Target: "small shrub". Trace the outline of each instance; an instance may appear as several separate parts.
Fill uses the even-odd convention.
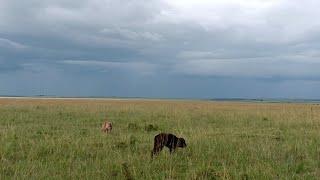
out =
[[[128,125],[128,129],[131,130],[135,130],[139,129],[138,125],[134,123],[129,123]]]
[[[124,142],[120,142],[116,143],[115,147],[116,145],[116,148],[121,149],[125,149],[129,146]]]
[[[88,134],[88,130],[86,129],[81,129],[80,131],[80,135],[87,135]]]
[[[296,174],[300,174],[304,172],[305,172],[306,169],[303,162],[299,163],[295,170],[295,172]]]
[[[114,170],[111,172],[111,176],[113,177],[117,177],[118,176],[118,172]]]
[[[154,125],[150,124],[145,126],[145,131],[149,132],[153,131],[157,131],[159,129],[157,125]]]
[[[132,136],[130,136],[130,142],[129,142],[131,146],[132,146],[136,145],[137,139],[136,137]]]
[[[137,144],[137,138],[133,136],[130,136],[130,138],[129,142],[131,151],[132,151],[136,150]]]
[[[95,148],[96,147],[100,148],[104,146],[104,144],[100,142],[96,142],[92,144]]]
[[[126,163],[122,163],[122,167],[123,173],[125,177],[126,180],[133,180],[134,179],[131,174],[129,170],[128,164]]]
[[[207,170],[202,170],[197,173],[196,175],[196,179],[207,179],[214,180],[219,178],[219,176],[217,176],[217,175],[214,171],[213,169],[205,169]]]
[[[242,174],[241,176],[241,180],[249,180],[249,178],[248,174],[244,173],[246,174]]]

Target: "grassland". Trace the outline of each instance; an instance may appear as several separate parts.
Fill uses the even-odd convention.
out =
[[[320,106],[309,104],[213,102],[203,101],[117,100],[94,100],[6,99],[0,99],[0,179],[317,179],[320,175]],[[170,156],[166,148],[154,161],[150,159],[153,137],[160,132],[170,132],[185,138],[189,147],[185,149],[180,149]],[[114,128],[111,134],[104,134],[100,132],[100,127],[105,115],[113,122]]]

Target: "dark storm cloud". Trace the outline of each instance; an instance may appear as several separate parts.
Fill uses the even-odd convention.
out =
[[[287,87],[291,89],[293,95],[303,93],[293,92],[292,87],[306,86],[305,91],[309,93],[308,89],[319,86],[320,74],[319,52],[320,44],[320,24],[317,20],[320,14],[317,8],[320,5],[318,1],[310,0],[302,2],[297,0],[283,1],[240,0],[236,1],[226,0],[209,1],[155,0],[148,1],[136,0],[91,0],[68,1],[64,0],[32,0],[28,1],[8,0],[0,0],[0,93],[8,93],[12,92],[29,94],[42,88],[49,89],[51,94],[71,94],[76,89],[80,95],[100,94],[105,95],[177,96],[183,87],[193,86],[182,96],[195,97],[199,94],[226,96],[246,96],[245,92],[255,96],[275,96]],[[21,81],[21,92],[11,81]],[[267,86],[274,91],[267,95],[262,89]],[[224,90],[230,86],[240,90],[238,92]],[[39,83],[34,91],[32,82],[37,79]],[[221,86],[219,91],[213,91],[215,84]],[[241,81],[248,88],[240,88]],[[309,97],[319,96],[313,91]],[[133,91],[119,90],[128,87]],[[80,92],[82,85],[86,87]],[[68,88],[71,83],[75,85]]]

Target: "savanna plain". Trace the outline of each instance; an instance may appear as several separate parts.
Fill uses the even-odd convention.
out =
[[[0,99],[0,179],[318,179],[320,175],[320,105],[315,104],[228,102],[173,100],[142,100],[88,99],[5,99]],[[186,139],[187,147],[178,149],[171,155],[166,147],[156,158],[151,159],[151,151],[153,147],[153,137],[161,132],[169,132]],[[100,128],[106,116],[113,124],[113,131],[108,134],[101,132]]]

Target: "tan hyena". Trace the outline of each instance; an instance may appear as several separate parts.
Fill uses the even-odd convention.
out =
[[[108,121],[105,121],[102,125],[101,131],[102,129],[102,131],[107,133],[111,132],[112,128],[112,123]]]

